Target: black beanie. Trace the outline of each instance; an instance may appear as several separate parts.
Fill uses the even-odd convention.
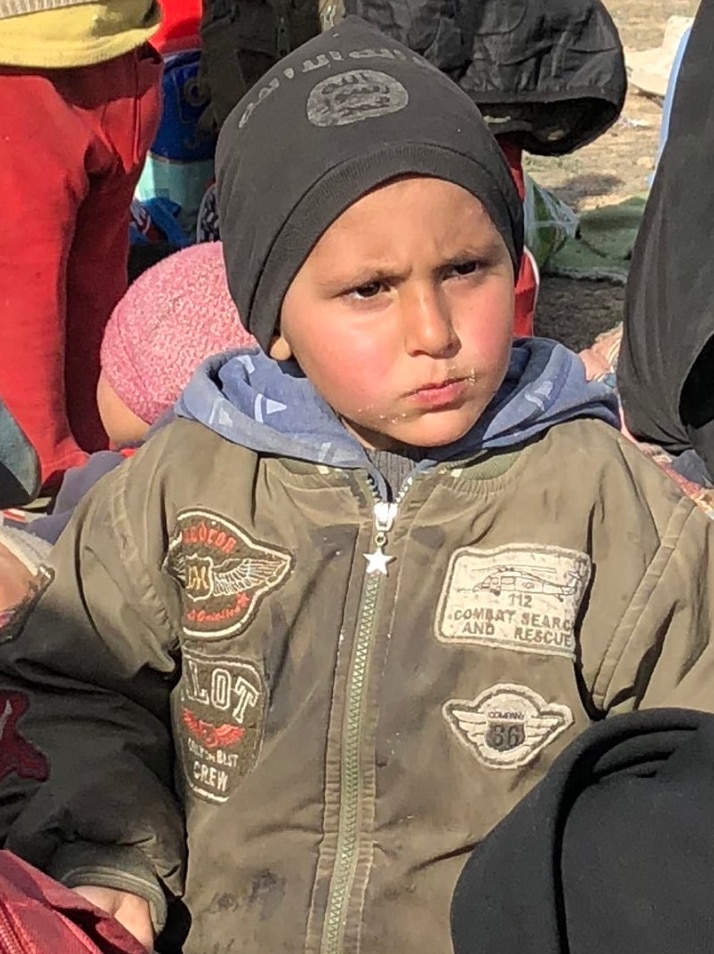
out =
[[[508,249],[517,274],[522,250],[522,207],[505,160],[474,103],[452,81],[414,53],[356,17],[349,17],[284,58],[239,102],[222,127],[216,155],[218,208],[229,287],[243,323],[266,351],[279,321],[280,308],[289,286],[322,234],[343,212],[369,191],[402,174],[420,174],[456,183],[477,197],[484,205]]]

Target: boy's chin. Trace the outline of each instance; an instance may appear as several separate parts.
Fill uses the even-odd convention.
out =
[[[420,448],[432,448],[444,447],[455,443],[465,436],[477,422],[482,411],[476,412],[471,409],[462,408],[425,414],[409,421],[397,422],[379,432],[362,429],[357,425],[349,428],[362,444],[370,449],[391,450],[405,445]]]

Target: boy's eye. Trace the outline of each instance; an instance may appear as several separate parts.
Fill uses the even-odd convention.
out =
[[[469,260],[465,261],[452,263],[449,268],[452,273],[459,277],[463,277],[471,275],[478,271],[481,267],[481,263],[475,260]]]
[[[373,281],[356,287],[349,291],[349,295],[359,299],[368,299],[376,297],[381,292],[384,290],[384,283],[377,281]]]

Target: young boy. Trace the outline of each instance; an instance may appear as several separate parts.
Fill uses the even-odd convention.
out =
[[[0,643],[0,685],[22,694],[27,707],[15,728],[48,759],[50,777],[42,787],[15,774],[2,780],[8,846],[115,914],[148,947],[165,920],[168,899],[181,895],[191,921],[183,952],[435,952],[449,949],[449,905],[456,879],[471,848],[524,796],[566,745],[596,719],[645,706],[711,707],[712,524],[617,431],[615,407],[606,388],[585,382],[580,359],[555,343],[533,339],[511,345],[514,285],[522,244],[521,208],[504,160],[473,104],[448,78],[359,20],[348,19],[286,58],[240,103],[223,128],[218,152],[218,191],[228,278],[242,321],[263,348],[208,361],[177,405],[180,417],[89,494],[54,551],[54,580],[19,634]]]

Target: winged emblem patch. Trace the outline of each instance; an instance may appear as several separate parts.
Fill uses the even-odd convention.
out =
[[[223,637],[241,631],[255,614],[263,597],[285,581],[292,567],[292,556],[285,551],[255,540],[224,517],[206,510],[186,510],[179,513],[175,530],[170,540],[165,566],[182,588],[184,606],[182,624],[186,635],[200,637]]]
[[[442,710],[447,723],[459,741],[483,764],[491,768],[514,769],[529,764],[548,745],[573,724],[573,713],[567,706],[557,703],[549,703],[538,693],[526,686],[510,684],[498,684],[480,693],[474,700],[451,700],[445,703]]]
[[[218,725],[200,719],[189,709],[184,708],[182,713],[183,721],[190,734],[208,749],[213,750],[220,748],[229,748],[243,738],[245,731],[244,727],[225,723]]]

